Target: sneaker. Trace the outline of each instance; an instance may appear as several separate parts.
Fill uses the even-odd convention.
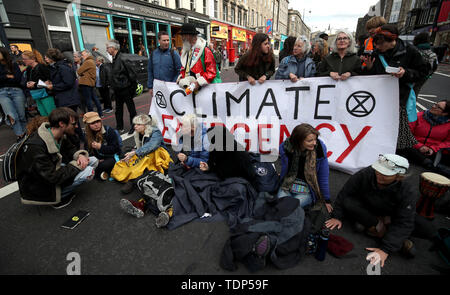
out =
[[[145,213],[144,212],[144,202],[142,201],[132,201],[125,199],[121,199],[120,202],[120,207],[127,213],[136,217],[136,218],[140,218],[144,217]]]
[[[75,194],[72,194],[66,197],[61,199],[61,201],[57,204],[51,206],[55,209],[61,209],[67,206],[71,203],[75,196]]]
[[[111,109],[107,109],[103,110],[103,113],[111,113],[114,111]]]
[[[100,175],[100,179],[104,181],[106,181],[109,177],[108,173],[104,172],[103,171]]]
[[[130,181],[130,182],[125,183],[123,187],[121,188],[121,192],[124,194],[128,194],[132,192],[134,189],[134,183]]]
[[[166,212],[161,212],[157,218],[156,219],[156,224],[157,228],[166,227],[170,220],[170,217],[168,213]]]
[[[132,135],[134,132],[135,131],[133,127],[132,129],[129,130],[128,135]]]

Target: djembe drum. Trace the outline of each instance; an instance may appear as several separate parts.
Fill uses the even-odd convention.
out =
[[[420,175],[420,183],[419,187],[421,195],[419,200],[416,205],[416,212],[420,215],[426,217],[424,218],[433,219],[434,217],[434,205],[435,201],[441,197],[446,193],[450,186],[450,180],[444,176],[434,173],[429,172],[425,172]]]

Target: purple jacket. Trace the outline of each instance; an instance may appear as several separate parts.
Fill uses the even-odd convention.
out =
[[[319,139],[320,145],[316,146],[317,160],[316,167],[317,173],[317,177],[320,190],[326,202],[326,203],[330,203],[329,180],[329,169],[328,160],[326,155],[327,151],[325,144]],[[279,150],[281,161],[280,186],[283,183],[284,179],[288,172],[289,166],[289,161],[290,155],[285,152],[284,146],[284,142],[280,145]],[[315,192],[309,186],[314,203],[316,202]]]

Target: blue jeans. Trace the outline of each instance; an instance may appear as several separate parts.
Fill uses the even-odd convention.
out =
[[[62,187],[61,193],[61,197],[62,199],[69,196],[77,187],[84,183],[93,179],[95,175],[95,169],[98,165],[99,164],[99,160],[95,157],[89,157],[89,163],[87,167],[83,170],[77,174],[78,175],[74,178],[74,182],[70,185],[65,187]]]
[[[303,208],[307,206],[312,204],[312,197],[310,193],[298,193],[288,192],[280,188],[277,194],[278,199],[279,198],[288,197],[292,197],[297,198],[300,202],[300,206]]]
[[[102,108],[99,100],[95,93],[94,88],[86,85],[79,85],[79,88],[86,101],[88,111],[93,111],[93,107],[92,102],[93,100],[97,108],[97,111],[100,117],[103,115],[102,112]]]
[[[6,116],[8,116],[14,120],[14,124],[11,124],[8,118],[6,121],[9,125],[11,125],[16,136],[22,136],[26,131],[26,126],[27,122],[25,112],[26,102],[26,98],[22,90],[23,89],[12,87],[4,87],[0,89],[0,103]]]

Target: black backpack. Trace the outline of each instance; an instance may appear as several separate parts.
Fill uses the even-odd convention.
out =
[[[12,182],[17,180],[17,166],[16,162],[21,148],[26,141],[28,139],[29,135],[25,135],[19,142],[13,144],[7,151],[4,155],[2,171],[3,173],[3,179],[7,182]]]

